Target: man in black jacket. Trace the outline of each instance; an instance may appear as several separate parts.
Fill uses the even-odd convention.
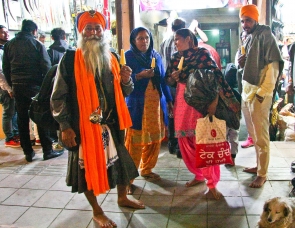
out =
[[[66,40],[66,35],[65,30],[64,30],[61,28],[54,28],[51,32],[51,37],[54,41],[55,42],[51,45],[50,45],[48,50],[47,51],[51,61],[51,64],[52,66],[59,63],[60,60],[66,51],[68,49],[72,49],[68,44]],[[51,138],[55,140],[58,143],[56,144],[55,144],[53,148],[56,150],[63,150],[63,148],[61,145],[61,143],[58,137],[58,133],[56,130],[52,130],[50,134]]]
[[[28,109],[31,103],[31,98],[35,96],[39,91],[44,77],[50,68],[51,66],[50,60],[46,50],[43,44],[36,40],[38,26],[31,20],[24,19],[22,23],[21,32],[18,33],[15,38],[5,44],[4,48],[3,63],[3,71],[9,85],[12,86],[13,92],[15,96],[16,108],[18,115],[18,122],[21,146],[22,147],[27,161],[31,163],[35,154],[30,141]],[[43,151],[43,156],[44,160],[50,159],[61,155],[64,152],[56,152],[52,150],[52,142],[49,136],[47,129],[40,125],[37,125]]]
[[[66,51],[68,49],[72,49],[68,44],[66,40],[66,35],[64,30],[60,28],[54,28],[51,32],[51,37],[54,41],[55,42],[51,45],[50,45],[48,50],[47,51],[49,55],[51,62],[52,65],[58,64],[59,62],[59,61]]]

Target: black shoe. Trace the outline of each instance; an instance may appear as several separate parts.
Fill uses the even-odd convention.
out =
[[[31,154],[27,155],[25,155],[25,158],[27,162],[32,162],[34,155],[35,157],[35,152],[33,151],[32,150]]]
[[[59,156],[63,154],[65,152],[63,151],[56,151],[52,150],[48,152],[42,152],[44,153],[43,156],[44,160],[46,160],[54,158]]]
[[[31,140],[30,141],[32,146],[35,146],[35,139]]]
[[[176,154],[177,158],[182,159],[182,156],[180,150],[176,150]]]
[[[290,191],[289,196],[290,197],[295,197],[295,188],[294,188]]]

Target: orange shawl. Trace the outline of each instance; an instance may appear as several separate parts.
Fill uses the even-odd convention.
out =
[[[85,170],[85,176],[88,190],[92,190],[96,196],[109,190],[106,162],[102,140],[102,130],[100,125],[91,123],[89,119],[90,114],[99,107],[99,102],[94,75],[86,70],[86,67],[81,49],[77,49],[76,51],[74,63],[74,70],[77,89],[77,97],[79,109],[79,115],[81,141]],[[121,89],[120,82],[121,78],[119,65],[116,58],[112,54],[111,64],[114,77],[114,87],[115,99],[119,121],[120,126],[120,130],[130,127],[132,124],[128,109],[123,95]]]

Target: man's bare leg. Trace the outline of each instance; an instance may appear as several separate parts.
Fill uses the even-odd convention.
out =
[[[123,185],[117,185],[118,199],[118,205],[124,207],[128,207],[136,209],[144,209],[145,207],[144,203],[138,200],[132,200],[128,199],[127,194],[127,186]]]
[[[93,193],[93,191],[85,191],[84,193],[88,201],[92,208],[93,212],[93,220],[98,223],[100,227],[105,228],[110,228],[117,227],[116,223],[109,219],[104,213],[102,209],[99,205],[97,201],[96,197]]]
[[[257,176],[253,182],[249,185],[249,187],[254,188],[261,188],[264,184],[266,181],[266,177],[263,177]]]

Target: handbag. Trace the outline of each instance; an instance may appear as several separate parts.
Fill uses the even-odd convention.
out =
[[[52,113],[50,107],[50,97],[52,92],[54,80],[58,65],[57,64],[51,67],[51,68],[45,76],[41,85],[39,93],[34,97],[32,99],[29,109],[29,116],[32,121],[38,125],[51,129],[56,130],[60,129],[59,128],[59,124],[55,120],[52,115]]]
[[[234,165],[231,155],[230,147],[229,143],[226,139],[226,122],[215,117],[214,115],[210,117],[208,115],[204,118],[200,118],[197,120],[196,131],[196,168],[202,168],[215,165],[225,164],[229,164]]]
[[[208,106],[216,97],[219,92],[219,87],[221,86],[218,82],[214,72],[208,69],[198,69],[194,71],[196,72],[190,74],[186,83],[185,93],[184,94],[184,98],[187,104],[193,107],[204,116],[208,114],[207,112]],[[240,128],[240,115],[241,115],[240,111],[236,112],[233,111],[227,106],[223,99],[227,99],[229,99],[225,97],[222,99],[219,95],[219,97],[215,115],[218,118],[226,121],[226,125],[230,128],[237,130]]]

